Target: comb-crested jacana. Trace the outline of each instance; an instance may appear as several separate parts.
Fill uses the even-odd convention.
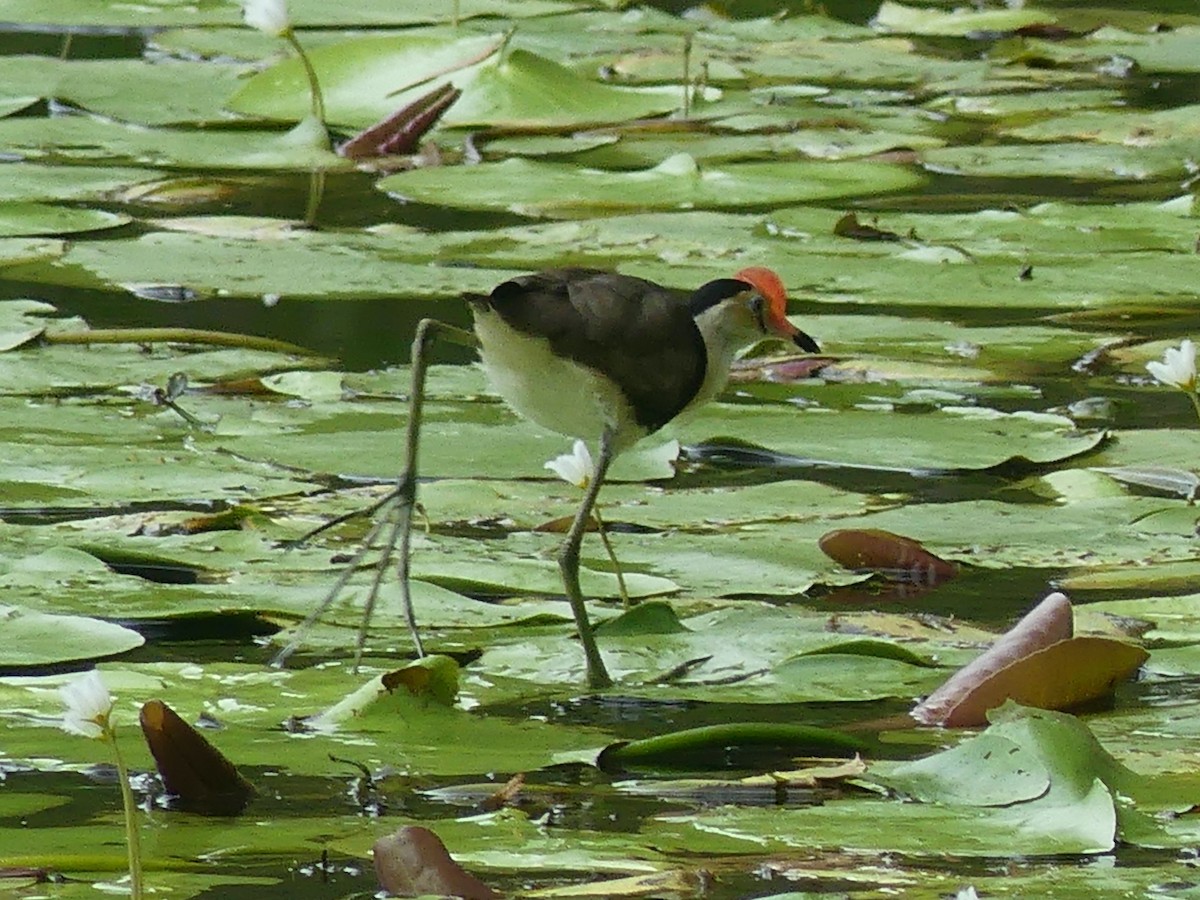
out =
[[[815,341],[786,320],[786,289],[773,270],[750,266],[728,278],[711,281],[689,294],[636,277],[583,267],[553,269],[504,281],[488,295],[466,295],[474,320],[474,334],[432,319],[421,320],[415,335],[405,469],[394,492],[372,510],[385,509],[344,576],[299,631],[317,619],[335,598],[387,522],[392,526],[365,609],[357,650],[359,656],[383,569],[397,543],[404,607],[419,655],[423,653],[409,594],[411,514],[416,498],[418,441],[428,349],[436,332],[479,347],[483,366],[496,390],[516,412],[551,430],[572,437],[599,441],[594,473],[557,557],[584,652],[589,687],[602,688],[612,683],[595,642],[579,583],[580,546],[612,458],[645,436],[712,398],[725,386],[735,353],[767,337],[779,338],[811,353],[820,351]],[[298,637],[275,658],[279,664],[299,645]]]
[[[484,368],[496,390],[514,410],[538,424],[567,436],[600,441],[594,474],[558,555],[562,578],[584,649],[589,686],[601,688],[612,683],[594,640],[579,583],[580,546],[597,497],[613,458],[643,437],[715,396],[725,386],[734,354],[766,337],[779,337],[806,351],[818,352],[815,341],[786,320],[786,291],[779,277],[767,268],[749,267],[728,278],[708,282],[689,295],[634,276],[583,268],[554,269],[505,281],[488,295],[468,295]]]

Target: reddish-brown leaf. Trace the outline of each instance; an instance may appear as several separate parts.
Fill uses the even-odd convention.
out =
[[[1116,684],[1132,675],[1149,655],[1139,646],[1104,637],[1073,637],[1072,605],[1064,594],[1057,591],[1047,597],[986,651],[958,672],[911,711],[911,716],[923,724],[962,727],[986,724],[986,712],[1010,699],[1029,706],[1060,711],[1109,695]]]
[[[393,834],[376,840],[373,849],[374,863],[379,884],[386,892],[400,896],[430,895],[459,897],[465,900],[494,900],[501,896],[474,876],[468,873],[455,862],[438,836],[428,829],[417,826],[405,826]]]
[[[238,772],[234,764],[161,700],[152,700],[144,704],[140,713],[141,727],[167,791],[176,796],[178,807],[200,814],[222,816],[240,814],[254,794],[254,789]]]
[[[461,95],[461,90],[446,82],[379,122],[356,135],[338,149],[339,155],[352,159],[359,159],[413,152],[423,136]]]
[[[957,565],[938,557],[926,550],[916,540],[879,529],[843,529],[830,532],[820,538],[819,547],[829,557],[849,569],[875,571],[889,578],[917,584],[934,585],[954,578],[958,571]]]
[[[987,724],[986,712],[1010,699],[1027,706],[1053,710],[1067,710],[1111,695],[1117,684],[1131,677],[1150,655],[1141,647],[1106,637],[1080,636],[1064,640],[1031,654],[998,671],[964,695],[939,724],[949,727],[967,727]]]

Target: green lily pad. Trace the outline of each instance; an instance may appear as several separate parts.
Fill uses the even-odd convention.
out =
[[[51,149],[62,158],[85,162],[108,160],[155,166],[176,166],[212,169],[350,169],[352,164],[330,152],[320,131],[305,124],[286,133],[238,130],[150,129],[126,125],[115,121],[80,116],[48,119],[12,118],[0,119],[0,141],[11,154],[32,160],[44,158]]]
[[[1104,144],[1145,147],[1169,146],[1195,140],[1199,132],[1196,122],[1200,106],[1183,106],[1164,110],[1150,111],[1110,110],[1093,110],[1069,113],[1039,122],[1002,129],[1003,133],[1022,140],[1037,141],[1093,141]]]
[[[4,164],[4,178],[0,179],[0,200],[33,201],[71,200],[96,201],[138,183],[154,180],[159,176],[154,170],[101,166],[72,165],[64,166],[23,161],[19,164]],[[17,127],[27,132],[30,126],[26,123]],[[43,120],[37,120],[41,128]]]
[[[444,203],[471,209],[505,209],[525,214],[562,217],[647,209],[744,207],[830,198],[865,191],[879,193],[918,185],[921,178],[909,169],[878,163],[846,162],[812,163],[741,163],[721,167],[700,167],[689,155],[681,154],[670,157],[652,168],[629,172],[602,172],[553,163],[515,159],[469,167],[422,169],[390,176],[379,183],[380,189],[409,200]]]
[[[163,125],[181,123],[216,122],[228,117],[223,111],[224,102],[244,74],[244,66],[220,63],[213,60],[195,61],[173,60],[168,63],[153,64],[143,59],[64,60],[55,58],[22,55],[0,57],[0,82],[6,90],[71,104],[95,114],[147,125]],[[50,128],[55,119],[38,118],[30,120]],[[172,98],[170,103],[161,102],[164,95]]]
[[[0,202],[0,236],[8,237],[67,234],[71,233],[104,230],[118,227],[131,221],[130,216],[98,210],[73,209],[36,203]]]
[[[920,156],[926,166],[937,172],[966,176],[999,178],[1064,177],[1103,181],[1143,181],[1148,179],[1165,178],[1184,180],[1186,176],[1187,141],[1175,146],[1167,143],[1145,148],[1108,144],[1049,142],[1038,144],[1008,144],[935,148],[922,151]]]
[[[27,666],[47,667],[58,663],[114,656],[143,645],[144,639],[140,634],[122,626],[90,617],[41,613],[10,606],[0,607],[0,615],[6,640],[0,652],[0,666],[7,668]]]
[[[240,12],[231,4],[196,7],[167,0],[156,0],[145,7],[131,8],[116,0],[97,3],[90,0],[15,0],[4,13],[9,21],[28,24],[120,26],[138,28],[152,28],[186,25],[230,25],[240,22]],[[432,8],[421,0],[367,0],[352,7],[333,9],[320,0],[292,0],[289,4],[292,21],[300,27],[325,26],[344,27],[351,26],[406,25],[449,20],[451,9]],[[487,16],[512,17],[539,16],[571,9],[569,5],[549,0],[460,0],[459,11],[462,17]]]
[[[612,87],[583,78],[558,63],[522,49],[499,51],[504,40],[498,35],[474,35],[448,44],[444,37],[403,35],[396,37],[372,37],[315,49],[311,57],[325,91],[330,121],[362,128],[387,116],[428,91],[430,78],[445,79],[464,92],[440,120],[444,126],[564,125],[633,119],[670,111],[680,103],[679,91]],[[308,87],[300,61],[291,59],[251,79],[230,99],[230,107],[240,112],[279,119],[298,119],[308,108]]]
[[[1112,27],[1117,10],[1108,10],[1104,27],[1099,28],[1087,36],[1086,40],[1061,43],[1053,42],[1037,42],[1037,52],[1052,60],[1066,64],[1094,64],[1115,57],[1124,57],[1132,60],[1145,72],[1175,72],[1186,73],[1200,71],[1200,63],[1195,54],[1196,43],[1200,36],[1200,27],[1193,23],[1182,23],[1172,28],[1143,28],[1140,33],[1128,28]],[[1129,10],[1135,14],[1140,10]]]
[[[981,33],[1013,31],[1035,25],[1053,25],[1056,21],[1054,16],[1045,11],[1020,6],[1003,10],[983,10],[973,11],[966,8],[958,8],[948,11],[911,6],[889,0],[884,1],[871,22],[879,29],[894,32],[925,35],[968,36]]]

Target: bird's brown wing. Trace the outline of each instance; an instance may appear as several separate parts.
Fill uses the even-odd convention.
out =
[[[703,384],[707,362],[704,342],[688,308],[687,295],[638,278],[593,269],[563,268],[523,276],[498,285],[487,301],[508,325],[524,333],[546,338],[556,354],[576,361],[609,377],[630,398],[638,423],[650,431],[657,430],[681,412]]]

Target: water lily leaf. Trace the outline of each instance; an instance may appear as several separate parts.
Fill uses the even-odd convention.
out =
[[[520,48],[497,53],[504,42],[501,35],[477,35],[448,43],[443,36],[372,37],[315,49],[311,55],[324,89],[331,121],[360,128],[386,117],[428,91],[430,79],[443,79],[463,93],[441,118],[444,126],[486,125],[493,126],[556,126],[632,119],[670,111],[682,100],[678,91],[613,87],[580,77],[558,63]],[[229,101],[236,111],[282,119],[297,119],[307,110],[308,90],[300,62],[293,58],[249,80]]]
[[[844,566],[851,569],[869,569],[899,580],[924,584],[934,584],[954,578],[959,570],[956,565],[941,559],[925,550],[918,541],[878,529],[864,530],[839,529],[823,535],[818,543],[822,551]]]
[[[432,704],[447,708],[451,706],[458,689],[458,667],[452,658],[434,655],[416,661],[403,669],[382,674],[368,681],[329,708],[305,720],[307,726],[320,732],[344,727],[349,723],[369,722],[380,717],[390,717],[410,713],[417,715]]]
[[[0,57],[0,82],[10,92],[19,92],[76,106],[90,112],[120,120],[148,125],[213,122],[227,118],[222,109],[225,100],[244,74],[244,66],[219,62],[213,59],[198,61],[175,59],[168,63],[152,64],[143,59],[102,59],[74,60],[28,55]],[[54,119],[38,118],[33,120],[46,125]],[[161,102],[169,95],[171,103]]]
[[[86,200],[97,201],[135,184],[159,179],[160,174],[151,169],[122,168],[113,166],[55,165],[26,161],[18,165],[5,165],[5,176],[0,182],[0,200],[35,201],[70,200]],[[40,126],[51,120],[37,120]],[[29,127],[27,122],[18,129],[25,130]]]
[[[427,93],[430,79],[453,74],[497,52],[504,38],[497,34],[473,35],[449,41],[442,35],[403,35],[366,37],[313,48],[309,55],[321,84],[330,122],[358,127],[369,125],[395,112],[411,101],[401,93],[420,84]],[[300,59],[290,58],[246,80],[228,102],[233,111],[281,120],[298,120],[310,110],[309,86]]]
[[[1094,64],[1116,57],[1123,57],[1133,61],[1145,72],[1177,72],[1186,73],[1200,71],[1200,63],[1195,54],[1196,43],[1200,36],[1200,25],[1184,22],[1173,28],[1143,27],[1140,32],[1130,27],[1103,27],[1088,35],[1086,40],[1066,42],[1037,42],[1037,54],[1065,64]],[[1106,10],[1105,24],[1110,25],[1114,21],[1117,10]]]
[[[573,136],[574,147],[558,146],[556,152],[571,152],[579,165],[604,169],[625,169],[650,167],[678,152],[685,152],[700,163],[714,163],[741,160],[796,158],[836,160],[861,159],[899,148],[917,149],[943,146],[943,141],[936,137],[914,133],[875,129],[865,121],[861,128],[837,116],[826,129],[815,126],[778,133],[776,125],[767,126],[762,133],[722,134],[732,123],[724,120],[713,123],[715,134],[705,130],[661,134],[649,133],[593,132],[584,134],[586,139],[594,141],[595,149],[589,149],[577,136]],[[531,138],[509,138],[486,142],[487,152],[529,156],[544,148]]]
[[[924,164],[936,172],[966,176],[999,178],[1066,177],[1105,181],[1141,181],[1157,178],[1186,179],[1186,152],[1183,147],[1164,144],[1148,147],[1131,147],[1112,144],[1054,142],[1035,144],[1004,144],[984,146],[933,148],[921,151],[920,156]]]
[[[1122,483],[1131,484],[1181,496],[1189,500],[1194,499],[1200,487],[1200,477],[1193,471],[1157,466],[1124,466],[1122,467],[1096,467],[1095,471],[1102,473]]]
[[[984,723],[987,710],[1002,703],[1006,697],[1002,693],[990,694],[986,691],[1001,671],[1039,651],[1072,637],[1074,628],[1071,603],[1062,592],[1054,592],[1043,599],[1013,627],[995,641],[989,649],[959,671],[937,690],[914,708],[910,714],[923,724],[979,724]],[[972,694],[986,693],[982,701],[972,702]]]
[[[233,25],[241,22],[237,6],[221,5],[197,7],[159,0],[145,7],[131,8],[119,2],[96,3],[91,0],[13,0],[12,6],[4,11],[8,20],[27,24],[119,26],[129,28],[155,28],[186,25]],[[344,9],[334,9],[320,0],[293,0],[289,4],[292,21],[302,27],[330,26],[334,27],[357,26],[408,25],[448,20],[452,13],[450,9],[432,8],[422,0],[367,0]],[[545,15],[570,9],[571,5],[549,0],[460,0],[459,13],[463,18],[480,16],[510,18]]]
[[[759,809],[726,807],[660,816],[645,829],[658,847],[691,846],[702,840],[705,853],[791,852],[821,844],[856,847],[865,852],[893,851],[922,853],[932,840],[943,851],[952,846],[955,853],[980,858],[1019,853],[1096,853],[1111,849],[1119,836],[1144,831],[1146,815],[1116,796],[1139,794],[1144,780],[1115,761],[1081,722],[1069,716],[1010,705],[1008,718],[996,718],[985,736],[968,739],[981,742],[978,750],[948,751],[932,758],[940,762],[918,763],[914,786],[939,802],[899,804],[895,801],[833,800],[822,805],[819,816],[808,809]],[[1037,765],[1049,781],[1048,789],[1035,793],[1042,775],[1027,777],[1014,770],[1025,762]],[[1014,798],[1029,796],[1008,806],[982,806],[979,799],[1001,802],[1005,790]],[[870,774],[885,784],[891,767],[876,762]],[[1153,829],[1161,839],[1163,828]]]
[[[481,64],[472,78],[463,80],[463,98],[445,114],[445,124],[449,126],[564,126],[601,121],[621,121],[664,113],[675,109],[681,102],[680,92],[673,88],[618,88],[583,79],[559,64],[524,50],[516,49],[498,58]]]
[[[1011,702],[993,713],[990,729],[953,749],[915,763],[902,764],[895,771],[901,782],[939,803],[977,807],[977,786],[989,785],[1013,792],[1008,805],[995,811],[996,820],[1009,822],[1018,833],[1041,838],[1056,846],[1090,846],[1092,853],[1111,846],[1124,830],[1139,831],[1145,827],[1145,816],[1130,804],[1115,804],[1116,796],[1140,793],[1144,780],[1114,760],[1082,723],[1069,715],[1025,708]],[[887,773],[879,773],[884,783],[890,783]],[[1037,789],[1048,781],[1048,789]]]
[[[143,645],[144,639],[140,634],[115,623],[80,615],[61,615],[35,611],[17,606],[0,606],[0,622],[6,639],[0,649],[0,665],[7,668],[24,667],[45,667],[72,661],[97,659],[117,655]]]
[[[1116,589],[1154,591],[1180,591],[1174,596],[1148,596],[1125,600],[1109,600],[1088,604],[1088,608],[1105,615],[1133,618],[1150,623],[1152,628],[1143,634],[1143,638],[1156,644],[1165,642],[1173,644],[1200,644],[1200,595],[1185,592],[1193,587],[1200,572],[1200,563],[1190,562],[1172,566],[1153,567],[1162,571],[1149,575],[1147,585],[1114,580],[1111,587]],[[1100,576],[1078,586],[1083,589],[1110,590],[1110,583]],[[1159,665],[1161,651],[1154,650],[1148,667],[1154,669]],[[1075,577],[1072,581],[1082,581]]]
[[[379,183],[379,188],[409,200],[443,203],[470,209],[505,209],[529,215],[568,217],[588,213],[681,208],[722,208],[786,203],[849,195],[865,190],[877,193],[914,186],[921,178],[910,170],[880,163],[844,162],[816,163],[735,163],[719,168],[698,166],[690,156],[680,153],[652,168],[629,172],[602,172],[556,163],[512,159],[469,167],[426,168],[389,176]]]
[[[665,634],[684,632],[688,630],[681,622],[670,605],[666,603],[652,601],[639,604],[612,619],[606,620],[597,627],[597,633],[610,635]]]
[[[1048,12],[1021,6],[1002,10],[984,10],[974,11],[967,8],[958,8],[948,11],[911,6],[889,0],[884,0],[872,21],[875,27],[886,31],[928,35],[967,36],[1015,31],[1029,26],[1055,24],[1056,18]]]
[[[0,202],[0,237],[8,237],[67,234],[76,232],[97,231],[118,227],[131,221],[130,216],[100,210],[74,209],[37,203],[17,202]]]
[[[1070,607],[1063,594],[1052,594],[972,664],[964,668],[910,713],[921,723],[957,727],[983,724],[988,711],[1011,699],[1028,706],[1044,709],[1068,709],[1110,695],[1116,684],[1128,678],[1147,660],[1149,654],[1139,646],[1102,637],[1070,637]],[[1065,631],[1068,636],[1054,640]]]
[[[126,287],[150,284],[182,285],[202,296],[219,293],[258,299],[267,294],[290,298],[458,297],[464,292],[487,292],[499,282],[520,273],[514,270],[488,270],[432,265],[377,254],[378,240],[327,236],[293,231],[273,236],[268,234],[237,238],[191,233],[153,233],[122,241],[77,243],[72,249],[74,269],[31,268],[27,272],[31,279]]]
[[[313,136],[307,127],[284,133],[241,130],[219,130],[149,129],[85,115],[45,119],[21,118],[0,119],[0,140],[14,156],[37,159],[45,156],[49,147],[61,158],[87,162],[103,159],[154,166],[176,166],[207,169],[350,169],[352,164],[330,152],[319,134]]]
[[[809,656],[827,654],[841,654],[894,660],[917,666],[930,667],[936,665],[929,660],[898,644],[888,641],[861,639],[842,642],[808,651],[800,655]]]
[[[968,739],[947,751],[897,766],[884,776],[888,786],[921,801],[976,806],[1001,806],[1033,800],[1044,795],[1051,785],[1050,773],[1033,747],[1019,745],[1011,739],[989,729],[976,737]]]
[[[809,36],[799,36],[789,39],[784,33],[774,37],[765,36],[755,43],[768,52],[738,55],[734,62],[750,76],[790,85],[826,84],[839,86],[873,85],[885,90],[896,85],[962,77],[973,69],[961,60],[919,54],[914,43],[906,38],[891,36],[862,37],[848,41]],[[914,65],[921,74],[914,78]]]
[[[819,649],[821,651],[801,654],[772,667],[764,677],[747,685],[743,691],[752,694],[758,702],[770,702],[770,697],[788,697],[790,702],[844,702],[850,700],[866,701],[893,698],[908,700],[930,689],[941,678],[940,673],[930,669],[928,662],[917,657],[915,664],[897,653],[892,656],[852,651],[866,649],[857,642],[847,642],[849,652],[841,653],[837,644]]]
[[[68,248],[65,241],[45,239],[0,238],[0,265],[7,267],[15,267],[29,264],[48,263],[62,256]]]
[[[1064,460],[1096,448],[1103,440],[1103,434],[1076,431],[1071,420],[1048,414],[1004,413],[979,407],[943,408],[933,412],[909,415],[851,410],[834,414],[717,403],[709,406],[703,424],[708,434],[736,434],[794,458],[844,465],[872,466],[900,470],[957,469],[986,469],[1004,465],[1029,466]],[[721,446],[721,437],[710,437],[706,443]]]
[[[1160,146],[1195,139],[1200,132],[1196,122],[1200,106],[1183,106],[1164,110],[1149,111],[1109,110],[1082,111],[1060,115],[1040,122],[1001,129],[1001,133],[1023,140],[1034,141],[1094,141],[1100,143],[1144,147]]]
[[[1124,99],[1120,91],[1101,88],[1055,90],[1053,108],[1048,108],[1045,95],[1039,92],[1000,94],[952,94],[938,97],[927,105],[932,109],[952,111],[955,115],[985,119],[999,119],[1011,124],[1061,115],[1065,112],[1079,109],[1114,108]]]
[[[459,689],[459,667],[452,658],[439,655],[430,655],[419,659],[409,665],[382,676],[382,684],[388,691],[406,690],[415,697],[428,697],[446,706],[452,706],[457,698]]]
[[[54,312],[55,308],[49,304],[31,300],[11,300],[0,302],[0,352],[5,352],[22,346],[44,333],[46,326],[45,315]]]

